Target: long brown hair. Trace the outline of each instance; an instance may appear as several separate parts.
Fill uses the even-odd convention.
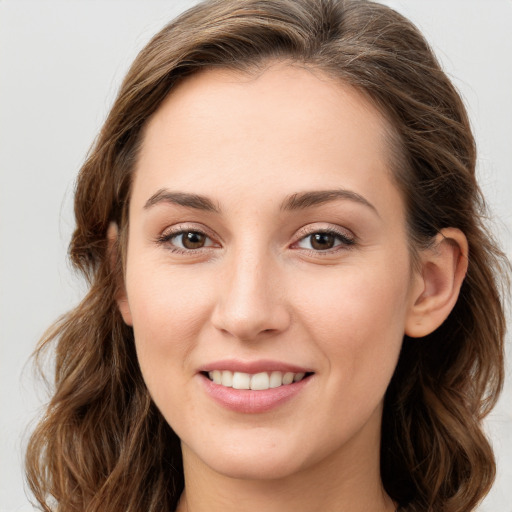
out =
[[[346,0],[212,0],[190,9],[159,32],[139,54],[127,75],[109,115],[79,175],[75,199],[76,228],[69,248],[73,265],[89,279],[90,289],[83,301],[48,330],[36,353],[39,357],[48,346],[55,347],[55,390],[46,412],[30,439],[26,459],[28,481],[43,510],[128,512],[174,510],[184,484],[179,440],[150,399],[137,363],[132,330],[124,324],[114,301],[123,263],[112,265],[107,238],[109,223],[116,222],[125,240],[132,174],[144,125],[178,81],[208,66],[251,71],[274,59],[290,60],[314,67],[363,92],[392,124],[396,158],[393,172],[405,201],[412,250],[426,244],[444,227],[461,228],[469,242],[469,269],[456,306],[442,326],[421,341],[405,337],[398,365],[386,395],[382,427],[381,474],[386,492],[407,511],[470,512],[487,493],[494,479],[495,465],[492,450],[482,431],[482,419],[496,402],[503,380],[503,345],[505,324],[500,285],[506,278],[506,261],[483,223],[486,208],[475,178],[476,149],[464,105],[420,33],[411,23],[390,8],[368,1]]]

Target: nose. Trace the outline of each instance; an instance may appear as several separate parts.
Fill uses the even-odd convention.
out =
[[[219,277],[217,295],[217,301],[212,314],[212,322],[215,327],[224,333],[243,341],[249,341],[283,332],[288,328],[291,319],[286,300],[286,291],[277,263],[272,261],[272,257],[267,254],[254,254],[246,255],[236,256],[225,262],[225,267]]]

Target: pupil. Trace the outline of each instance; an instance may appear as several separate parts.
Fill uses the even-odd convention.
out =
[[[203,247],[205,239],[205,237],[203,234],[195,232],[188,232],[182,235],[182,240],[183,246],[188,249],[195,249]]]
[[[326,233],[317,233],[312,236],[312,247],[316,249],[322,250],[326,250],[331,248],[334,246],[335,238],[332,234]]]

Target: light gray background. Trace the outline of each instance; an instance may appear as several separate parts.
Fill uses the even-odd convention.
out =
[[[173,1],[153,0],[0,0],[0,512],[32,511],[24,492],[22,469],[22,450],[27,438],[27,426],[38,412],[46,397],[42,383],[34,379],[28,359],[39,337],[55,318],[76,304],[85,287],[71,272],[66,260],[66,251],[73,225],[72,198],[74,179],[88,148],[100,127],[122,78],[134,56],[155,32],[180,11],[193,4],[192,0]],[[499,235],[508,254],[512,255],[512,0],[388,0],[389,4],[405,14],[422,29],[466,100],[479,146],[479,172],[481,181],[497,221]],[[499,460],[498,482],[481,508],[481,512],[512,512],[512,384],[509,346],[508,382],[501,401],[487,423]]]

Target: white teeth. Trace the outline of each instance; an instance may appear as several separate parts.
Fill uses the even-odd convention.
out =
[[[275,371],[271,373],[270,378],[269,387],[272,388],[280,387],[283,384],[282,379],[282,372],[278,371]]]
[[[252,376],[251,378],[250,385],[250,389],[255,390],[264,390],[269,389],[269,379],[270,381],[268,374],[263,372],[264,373],[259,373]]]
[[[292,383],[294,378],[294,374],[292,372],[288,372],[283,375],[283,385],[287,385]]]
[[[232,387],[235,389],[250,389],[250,385],[251,377],[249,374],[240,372],[235,372],[233,375],[232,383]],[[224,374],[228,372],[223,372],[223,381],[224,379]]]
[[[209,378],[216,384],[237,389],[265,390],[279,387],[284,385],[288,385],[294,382],[298,382],[305,377],[305,373],[301,372],[297,373],[289,372],[283,373],[279,371],[267,372],[263,372],[256,374],[251,374],[240,372],[233,372],[226,370],[222,371],[218,370],[208,372]]]
[[[232,387],[233,385],[233,373],[228,371],[225,371],[221,372],[221,384],[226,387]]]

